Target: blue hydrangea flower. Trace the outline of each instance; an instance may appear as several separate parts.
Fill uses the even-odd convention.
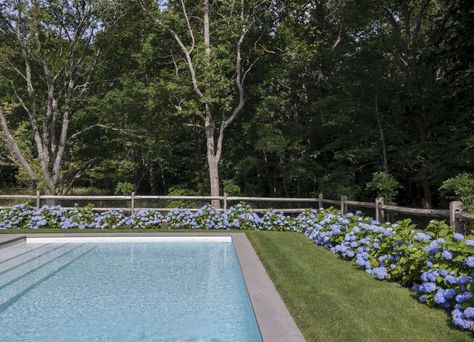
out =
[[[455,290],[451,288],[444,290],[444,297],[447,299],[451,299],[455,297],[457,293],[456,290]]]
[[[464,311],[463,313],[466,318],[474,318],[474,307],[467,307]]]
[[[468,320],[466,320],[464,315],[462,311],[460,309],[456,309],[452,311],[452,320],[453,324],[462,329],[467,329],[471,327],[474,322],[474,321]]]
[[[449,284],[456,284],[457,282],[457,278],[452,275],[446,275],[444,280]]]
[[[473,298],[473,293],[471,292],[465,292],[460,294],[455,297],[457,303],[463,303]]]
[[[387,275],[387,271],[385,267],[377,267],[372,270],[372,274],[378,279],[381,280],[385,279]]]
[[[453,258],[452,252],[451,252],[447,250],[446,250],[442,252],[442,256],[445,258],[443,259],[450,260]]]
[[[466,265],[470,267],[474,267],[474,256],[469,256],[466,260]]]
[[[426,240],[430,240],[432,239],[431,236],[424,232],[418,232],[414,234],[413,238],[416,240],[421,241]]]
[[[458,284],[463,285],[469,282],[472,279],[468,276],[459,276],[457,280]]]
[[[444,304],[446,301],[445,294],[444,296],[444,291],[443,289],[439,289],[436,293],[434,299],[434,301],[438,304]]]
[[[426,293],[430,293],[434,292],[436,288],[436,284],[433,282],[424,282],[420,287],[420,291]]]

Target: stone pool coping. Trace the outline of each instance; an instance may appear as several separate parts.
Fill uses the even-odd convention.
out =
[[[10,245],[16,243],[20,243],[25,241],[26,240],[26,236],[25,235],[13,234],[4,234],[0,235],[0,248],[9,246]]]
[[[211,236],[215,237],[222,236],[231,236],[239,261],[249,295],[261,334],[264,342],[304,342],[305,340],[285,305],[254,249],[244,233],[216,233],[194,232],[153,232],[148,233],[100,233],[100,237],[133,237],[138,236],[142,237],[149,236]],[[97,236],[97,233],[36,233],[32,234],[16,234],[0,236],[0,249],[18,243],[25,242],[28,237],[34,238],[75,237],[92,237]]]

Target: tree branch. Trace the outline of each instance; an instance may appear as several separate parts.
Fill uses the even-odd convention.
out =
[[[13,136],[10,131],[5,117],[4,112],[2,107],[0,107],[0,125],[2,126],[2,130],[4,134],[7,145],[10,152],[14,157],[14,159],[25,171],[32,180],[37,181],[39,180],[38,177],[32,169],[19,148],[14,137]]]
[[[341,35],[342,29],[340,26],[339,30],[338,35],[334,43],[331,48],[331,51],[334,51],[341,41]]]
[[[195,40],[193,32],[191,26],[189,18],[185,5],[184,0],[181,0],[182,9],[186,22],[187,26],[191,39],[192,42],[190,50],[188,52],[190,55],[194,49],[195,45]]]
[[[233,122],[244,106],[245,102],[245,93],[243,85],[244,80],[245,76],[248,71],[253,66],[251,65],[242,78],[242,69],[241,46],[244,40],[247,30],[243,24],[244,22],[244,0],[241,0],[241,8],[240,17],[243,26],[238,40],[236,46],[236,74],[235,83],[238,90],[238,94],[239,98],[238,103],[230,117],[222,122],[219,130],[219,134],[217,143],[217,147],[215,155],[217,160],[220,160],[221,155],[225,129]]]
[[[135,134],[123,129],[111,127],[101,124],[96,124],[89,126],[82,130],[71,135],[69,139],[73,139],[82,134],[86,133],[86,132],[91,130],[96,127],[105,129],[106,130],[110,130],[118,132],[122,134],[132,136],[136,138],[143,138],[146,136]]]
[[[198,82],[197,81],[196,74],[192,59],[189,52],[186,48],[182,42],[180,38],[174,30],[170,29],[169,30],[169,31],[182,50],[185,56],[191,76],[192,84],[193,84],[193,88],[197,95],[202,98],[203,94],[199,88]]]

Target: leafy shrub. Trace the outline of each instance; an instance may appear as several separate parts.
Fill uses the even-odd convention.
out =
[[[453,193],[458,199],[462,201],[464,210],[471,213],[474,213],[474,175],[467,173],[461,173],[454,177],[446,180],[442,184],[439,190],[445,191],[449,193]]]
[[[174,208],[173,210],[169,211],[163,220],[163,223],[170,229],[178,229],[187,228],[192,227],[190,228],[196,229],[195,225],[193,225],[192,214],[190,211],[182,208]]]
[[[376,192],[378,196],[383,197],[387,203],[393,203],[400,187],[400,183],[391,175],[386,172],[382,171],[380,172],[376,172],[372,174],[372,180],[366,184],[368,190],[372,190]]]
[[[120,211],[119,212],[115,211],[108,212],[105,216],[104,222],[111,228],[122,227],[131,227],[144,229],[149,228],[155,228],[160,227],[163,221],[163,217],[160,212],[150,209],[143,208],[135,211],[133,215],[127,216]]]
[[[189,208],[194,207],[198,204],[197,203],[187,200],[172,200],[167,203],[167,207],[170,208],[178,208],[182,207],[184,208],[188,207]],[[185,188],[175,187],[171,187],[168,192],[168,195],[173,196],[192,196],[197,194]]]
[[[232,180],[228,179],[223,181],[223,186],[224,192],[228,194],[230,196],[236,196],[240,195],[241,191],[240,187]]]
[[[115,194],[118,195],[130,195],[134,190],[134,186],[132,183],[126,182],[119,182],[116,186],[115,190]]]
[[[316,244],[323,246],[347,260],[354,260],[357,265],[376,278],[381,280],[385,279],[397,281],[406,286],[410,286],[421,302],[451,310],[453,324],[462,329],[474,330],[474,239],[453,232],[452,228],[440,221],[431,221],[425,231],[416,230],[408,219],[394,224],[382,224],[369,218],[351,214],[341,215],[336,211],[305,212],[304,217],[298,217],[299,224],[305,228],[304,234]]]
[[[275,230],[279,231],[288,230],[293,230],[294,226],[293,219],[276,210],[269,210],[265,212],[265,213],[262,219],[261,229],[266,230]]]
[[[224,215],[221,215],[213,206],[208,205],[199,209],[192,217],[191,226],[196,229],[203,228],[208,229],[224,229],[228,228],[227,225],[227,221]]]
[[[226,215],[229,228],[247,230],[257,230],[259,227],[261,221],[258,215],[252,212],[250,206],[242,202],[232,207],[227,211]]]

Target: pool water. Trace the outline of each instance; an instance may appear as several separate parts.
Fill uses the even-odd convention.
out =
[[[28,244],[17,245],[0,250],[0,341],[190,341],[262,341],[232,242],[156,242],[150,243],[102,243]]]

